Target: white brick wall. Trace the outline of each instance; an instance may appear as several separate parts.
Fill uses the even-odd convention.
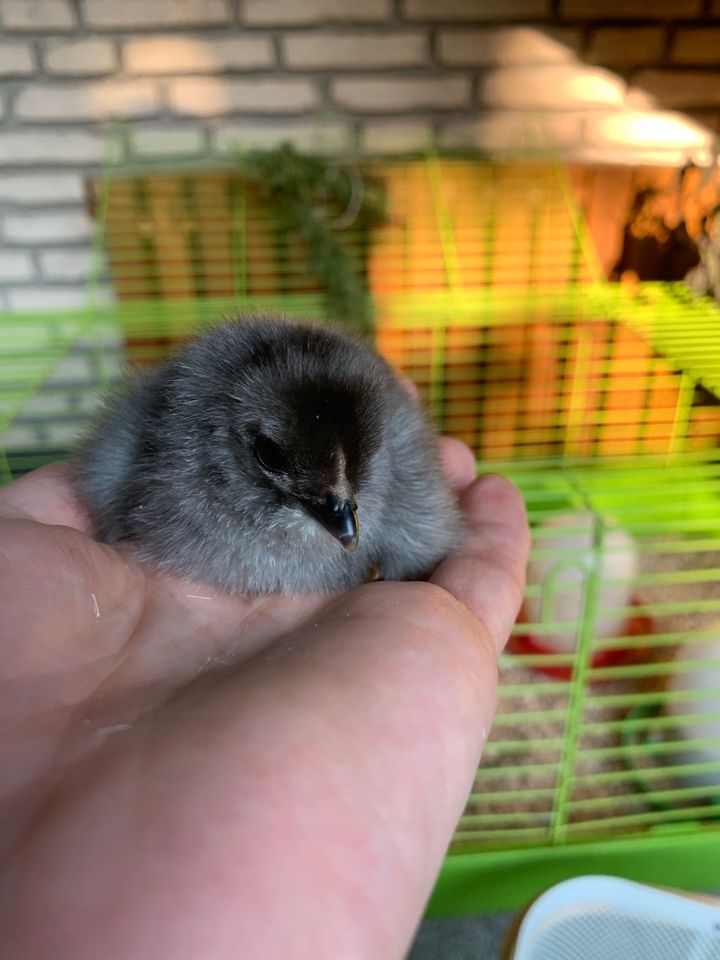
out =
[[[691,125],[677,115],[656,111],[603,115],[596,115],[588,118],[585,130],[585,141],[593,147],[601,148],[605,146],[616,149],[626,146],[637,147],[646,147],[653,150],[693,148],[709,147],[709,138],[707,132],[699,125]]]
[[[177,79],[167,84],[168,100],[172,109],[178,113],[201,116],[214,116],[233,112],[261,114],[266,113],[295,113],[310,110],[319,105],[318,92],[311,81],[302,79],[263,79],[229,80],[218,78]]]
[[[45,71],[50,74],[67,75],[99,75],[113,72],[117,66],[117,58],[114,44],[108,39],[95,37],[76,41],[50,41],[44,46],[43,61]]]
[[[88,303],[88,286],[84,283],[73,286],[45,284],[41,286],[34,284],[30,286],[20,286],[8,285],[6,289],[6,297],[9,309],[19,311],[33,311],[37,310],[50,311],[81,308]]]
[[[720,58],[720,27],[707,27],[680,29],[676,32],[672,49],[672,59],[676,62],[694,64],[703,63],[716,67]]]
[[[244,19],[246,23],[256,25],[273,25],[304,24],[331,21],[375,22],[387,20],[392,14],[392,0],[244,0]]]
[[[643,70],[633,78],[636,84],[647,91],[665,106],[673,108],[690,108],[708,105],[720,105],[720,73],[712,73],[708,71],[673,71]]]
[[[329,154],[361,150],[381,154],[422,150],[432,138],[449,147],[477,147],[491,152],[560,150],[570,158],[643,159],[652,162],[687,159],[710,145],[706,129],[662,114],[653,118],[654,105],[687,110],[720,131],[720,0],[510,0],[0,0],[0,125],[0,306],[74,307],[81,302],[93,226],[87,213],[86,180],[98,177],[108,161],[158,169],[226,163],[235,147],[272,147],[288,139],[302,149]]]
[[[477,149],[504,154],[509,153],[522,153],[547,155],[558,149],[575,152],[582,146],[585,115],[579,112],[565,111],[561,113],[512,111],[490,111],[480,115],[477,120],[470,121],[450,122],[444,125],[439,137],[440,146],[453,149]]]
[[[283,39],[284,60],[289,66],[297,68],[332,69],[421,66],[428,61],[428,38],[425,33],[417,30],[409,31],[388,30],[381,33],[364,33],[356,31],[334,32],[305,31]]]
[[[27,281],[34,278],[35,271],[31,255],[25,251],[11,250],[0,247],[0,282],[8,282]]]
[[[298,149],[321,154],[343,153],[352,147],[352,131],[349,123],[304,121],[287,122],[279,126],[260,121],[232,121],[219,124],[214,136],[214,145],[219,154],[238,149],[267,149],[275,147],[286,141],[293,143]]]
[[[52,30],[66,30],[73,29],[77,23],[75,13],[69,0],[0,0],[0,24],[8,30],[39,31],[46,32]]]
[[[550,0],[404,0],[403,10],[407,18],[440,22],[457,20],[466,21],[482,21],[541,19],[550,14]]]
[[[16,204],[24,206],[41,205],[52,205],[60,203],[82,202],[84,195],[81,175],[73,173],[21,174],[0,174],[0,203]]]
[[[28,164],[68,164],[85,165],[91,168],[102,161],[108,149],[105,136],[98,132],[62,130],[28,130],[22,131],[0,132],[0,168],[4,165],[23,168]]]
[[[571,107],[597,108],[622,107],[626,91],[624,82],[607,71],[587,69],[579,69],[575,66],[551,66],[539,68],[525,67],[510,68],[493,71],[481,81],[479,95],[481,102],[488,106],[512,109],[567,109]]]
[[[354,111],[382,113],[410,110],[436,109],[447,110],[468,106],[471,98],[471,85],[469,77],[455,76],[436,77],[419,76],[414,78],[400,78],[392,77],[380,78],[370,77],[341,79],[334,81],[331,88],[334,100],[340,106]]]
[[[370,154],[399,154],[416,152],[425,149],[432,141],[433,128],[429,122],[420,120],[399,121],[395,119],[389,121],[370,122],[365,125],[363,136],[363,148]]]
[[[270,67],[276,62],[272,40],[269,36],[231,37],[198,37],[165,35],[128,40],[123,45],[123,63],[128,74],[189,74],[202,73],[209,74],[229,70],[253,70],[264,67]]]
[[[664,31],[659,27],[621,27],[599,28],[593,32],[587,54],[587,59],[592,62],[612,65],[655,62],[661,59],[665,41]]]
[[[43,251],[39,254],[40,267],[43,277],[51,281],[83,282],[90,274],[94,263],[92,252],[89,248],[82,248],[72,249],[63,247],[63,249]]]
[[[0,230],[7,240],[25,244],[52,242],[86,240],[92,236],[92,226],[89,216],[81,211],[64,213],[37,213],[7,214],[0,221]]]
[[[104,29],[129,29],[141,27],[187,27],[225,24],[231,21],[230,0],[81,0],[81,7],[85,23],[90,27]]]
[[[200,126],[159,124],[155,123],[141,123],[134,126],[129,136],[131,152],[139,157],[171,157],[196,155],[202,152],[205,142],[205,134]]]
[[[0,77],[6,77],[27,75],[33,73],[35,69],[35,59],[32,47],[29,43],[8,41],[0,41]]]
[[[30,425],[21,425],[15,424],[0,435],[0,443],[5,450],[35,448],[38,444],[38,436],[36,428]]]
[[[667,0],[651,0],[651,6],[644,0],[602,0],[602,4],[595,0],[563,0],[562,11],[564,16],[591,19],[603,18],[612,19],[644,19],[650,16],[654,19],[663,18],[676,19],[679,15],[685,18],[699,16],[702,6],[702,0]]]
[[[554,36],[539,32],[535,29],[523,27],[513,28],[487,28],[481,29],[466,28],[439,31],[439,59],[445,64],[463,66],[555,64],[560,63],[573,63],[576,59],[574,51],[580,47],[580,33],[575,30],[564,31]]]
[[[15,115],[22,120],[38,121],[101,120],[117,117],[129,118],[152,115],[160,110],[161,104],[158,88],[152,81],[127,81],[87,82],[61,85],[39,84],[21,91],[15,101]]]

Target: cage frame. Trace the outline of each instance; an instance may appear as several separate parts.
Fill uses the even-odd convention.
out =
[[[482,849],[480,844],[449,851],[427,909],[430,917],[516,907],[555,882],[582,873],[602,871],[641,881],[658,882],[671,870],[674,884],[692,890],[720,889],[720,822],[661,821],[644,832],[600,839],[575,840],[566,838],[561,817],[550,842],[531,845],[518,843],[502,849]],[[506,313],[510,324],[518,303],[552,303],[554,298],[570,311],[591,302],[606,315],[617,316],[662,349],[669,362],[682,370],[687,382],[678,392],[673,428],[677,439],[657,462],[672,466],[685,463],[683,443],[691,403],[690,384],[700,383],[717,396],[720,392],[720,324],[714,329],[699,318],[698,336],[713,333],[711,363],[694,351],[695,340],[673,336],[672,317],[664,319],[657,306],[667,307],[666,289],[647,283],[633,291],[596,282],[560,291],[540,289],[502,296],[490,290],[484,298],[464,290],[452,226],[439,189],[439,159],[433,152],[425,159],[434,202],[447,280],[446,289],[430,297],[423,295],[424,309],[452,311],[455,324],[476,322],[477,316]],[[238,302],[234,297],[203,302],[162,300],[107,307],[97,303],[80,313],[67,314],[58,321],[65,332],[50,349],[34,380],[38,384],[74,339],[92,338],[103,319],[122,314],[130,329],[141,328],[149,310],[165,336],[184,335],[189,326],[200,325]],[[444,330],[439,327],[433,343],[428,398],[431,409],[439,413],[443,400],[443,371],[446,346]],[[402,330],[417,319],[418,300],[410,293],[396,302],[401,306],[389,327]],[[580,691],[589,667],[590,633],[582,635],[576,661],[575,690]],[[576,208],[569,202],[578,247],[588,259],[590,275],[597,275]],[[299,313],[320,308],[323,298],[299,298],[293,302]],[[589,569],[586,603],[597,605],[597,583]],[[512,470],[513,463],[496,460],[482,465],[490,471]],[[568,456],[564,461],[567,469],[581,468],[585,459]],[[9,478],[10,466],[0,457],[0,471]],[[595,517],[601,529],[604,516],[596,511]]]

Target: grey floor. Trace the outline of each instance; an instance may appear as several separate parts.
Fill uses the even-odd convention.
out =
[[[514,912],[503,912],[477,916],[430,920],[424,921],[420,928],[407,960],[498,960],[507,932],[514,917]]]

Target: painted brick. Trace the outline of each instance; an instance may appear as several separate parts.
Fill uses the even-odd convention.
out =
[[[24,243],[39,243],[86,240],[92,236],[92,224],[87,214],[83,211],[76,212],[39,214],[34,213],[8,214],[2,219],[2,231],[7,240]]]
[[[561,16],[591,19],[613,19],[618,18],[658,20],[662,18],[675,19],[679,16],[686,18],[697,16],[701,12],[702,0],[683,0],[680,5],[677,0],[652,0],[651,5],[645,0],[561,0]]]
[[[274,124],[229,122],[218,125],[214,140],[215,148],[221,152],[238,148],[270,149],[284,142],[291,142],[299,149],[324,154],[341,152],[348,149],[351,144],[352,132],[348,124],[332,122],[301,121],[299,122],[278,122]]]
[[[0,166],[24,166],[28,163],[47,163],[51,157],[53,165],[69,163],[98,163],[103,159],[106,149],[104,138],[94,133],[62,130],[42,130],[0,133]]]
[[[717,133],[720,133],[720,111],[717,107],[716,109],[702,110],[684,112],[684,115],[698,123]]]
[[[655,111],[646,113],[631,111],[625,111],[600,116],[588,117],[585,130],[587,143],[591,146],[614,148],[619,146],[640,147],[648,149],[683,148],[700,148],[709,146],[712,139],[711,133],[681,115]]]
[[[93,362],[86,352],[75,349],[71,349],[66,356],[62,358],[56,366],[51,376],[46,381],[46,385],[54,387],[70,384],[85,384],[92,383],[96,378]],[[57,286],[52,288],[52,292],[61,295],[64,291],[70,297],[74,298],[78,306],[86,304],[88,300],[87,288],[81,286],[71,287],[64,287]]]
[[[41,418],[66,415],[72,412],[70,404],[70,397],[63,390],[44,390],[30,398],[23,408],[20,420],[36,420]]]
[[[327,0],[259,0],[245,0],[243,7],[245,23],[260,25],[281,25],[344,21],[361,22],[373,22],[382,21],[390,17],[392,12],[392,0]]]
[[[9,450],[33,449],[39,445],[40,441],[36,427],[29,425],[19,425],[14,423],[9,429],[0,435],[0,445]],[[11,309],[23,309],[13,307]]]
[[[47,310],[80,308],[87,305],[89,301],[87,288],[83,286],[34,285],[25,287],[10,287],[6,290],[6,294],[10,309],[19,310]],[[80,369],[68,372],[73,374],[66,378],[76,380],[80,378],[88,380],[92,378],[92,370],[87,359],[68,358],[64,363],[69,363],[71,359]]]
[[[328,33],[311,31],[288,35],[283,39],[284,59],[290,67],[310,69],[396,67],[423,65],[429,58],[428,39],[423,32],[415,30],[410,31],[384,30],[383,32],[370,34],[354,31]]]
[[[699,107],[720,104],[720,73],[696,71],[678,71],[644,70],[634,75],[633,80],[637,85],[655,97],[661,106],[669,108]]]
[[[43,277],[50,280],[70,281],[75,282],[86,280],[90,273],[93,263],[92,251],[88,248],[76,249],[63,248],[58,250],[48,250],[40,253],[40,266]]]
[[[22,418],[37,418],[70,413],[70,408],[69,397],[63,392],[55,390],[51,391],[45,391],[31,397],[23,407]]]
[[[103,398],[99,390],[75,391],[71,396],[71,404],[74,411],[85,413],[94,413],[100,409],[104,403]],[[108,368],[107,359],[103,352],[103,370],[108,376],[112,376]],[[118,363],[118,373],[120,365]],[[103,351],[106,349],[103,345]]]
[[[720,59],[720,28],[704,27],[696,28],[679,29],[676,34],[670,57],[678,63],[695,64],[710,64],[717,66]]]
[[[606,146],[600,147],[584,146],[572,156],[573,161],[590,164],[617,165],[672,166],[681,167],[691,160],[703,166],[707,165],[707,151],[703,150],[698,152],[697,160],[693,157],[693,152],[685,148],[666,148],[662,150],[656,149],[623,147],[612,150]]]
[[[47,441],[51,448],[64,448],[71,449],[75,447],[79,441],[86,426],[86,423],[77,421],[77,418],[68,422],[48,423],[46,426]]]
[[[575,61],[573,50],[578,50],[580,45],[580,32],[575,30],[555,31],[552,36],[533,28],[521,27],[510,28],[450,29],[440,32],[438,46],[439,59],[443,64],[469,66],[565,63]]]
[[[657,103],[656,98],[646,91],[636,86],[631,86],[628,89],[624,105],[626,109],[644,112],[657,109]]]
[[[130,143],[132,151],[138,156],[173,156],[198,154],[204,147],[204,135],[201,128],[194,126],[169,126],[158,124],[140,124],[134,125],[130,133]]]
[[[550,0],[441,0],[405,0],[403,7],[404,14],[407,18],[434,21],[488,21],[530,19],[542,18],[550,14]]]
[[[227,37],[210,39],[201,37],[168,35],[134,39],[126,41],[123,47],[123,60],[126,71],[130,74],[167,74],[213,73],[223,70],[246,70],[272,66],[275,60],[273,44],[269,37]]]
[[[71,3],[67,0],[0,0],[0,21],[6,29],[34,31],[64,30],[73,28],[76,24],[75,14]]]
[[[45,47],[43,59],[46,72],[64,75],[97,75],[114,71],[118,65],[114,45],[110,40],[94,37],[71,42],[49,42]]]
[[[380,121],[369,123],[364,126],[362,134],[362,145],[365,152],[369,154],[400,154],[423,150],[431,143],[432,127],[428,122],[419,121],[395,122]]]
[[[452,109],[467,106],[470,101],[470,80],[463,77],[432,77],[425,76],[416,78],[376,77],[339,79],[332,83],[333,98],[340,106],[353,110],[384,113],[412,109]]]
[[[598,28],[592,32],[588,51],[585,60],[605,65],[616,64],[639,64],[656,62],[661,59],[664,46],[664,29],[660,27],[625,27],[621,28]]]
[[[113,117],[133,117],[147,115],[157,112],[162,107],[156,85],[152,82],[135,80],[67,84],[62,85],[40,84],[21,90],[15,101],[15,113],[18,118],[29,120],[78,120],[105,119]]]
[[[35,60],[31,44],[16,42],[0,42],[0,77],[20,76],[33,73],[35,69]]]
[[[0,248],[0,282],[21,281],[25,281],[30,280],[34,277],[35,273],[31,255],[25,251],[11,250]]]
[[[217,78],[197,78],[193,79],[179,79],[168,83],[168,98],[171,106],[176,112],[202,116],[210,116],[234,112],[263,113],[288,113],[309,110],[318,104],[318,93],[311,81],[295,79],[263,79],[229,80]]]
[[[181,27],[224,24],[230,22],[231,14],[227,0],[139,0],[84,0],[81,7],[85,23],[92,27],[105,28],[131,29],[141,27]]]
[[[566,111],[538,113],[524,113],[520,111],[499,111],[481,114],[477,120],[452,122],[443,125],[438,138],[441,146],[454,149],[461,148],[478,148],[492,152],[542,153],[549,154],[558,150],[564,154],[581,144],[584,113]]]
[[[521,67],[501,69],[488,74],[482,80],[480,91],[481,102],[487,106],[517,109],[565,109],[615,106],[623,104],[625,84],[611,73],[598,69],[569,66],[549,66],[547,67],[525,68]]]

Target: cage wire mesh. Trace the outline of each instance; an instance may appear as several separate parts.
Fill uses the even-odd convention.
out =
[[[500,664],[501,684],[498,712],[451,853],[563,848],[572,843],[695,829],[716,841],[720,832],[720,308],[681,284],[607,284],[571,182],[557,164],[497,164],[431,155],[422,159],[367,164],[362,173],[383,185],[388,217],[370,230],[343,221],[343,210],[328,211],[332,229],[349,255],[374,307],[376,345],[395,366],[414,380],[440,428],[470,444],[482,470],[504,473],[520,486],[534,535],[525,606]],[[235,171],[138,174],[115,169],[93,192],[106,259],[99,278],[110,282],[116,300],[76,313],[1,315],[0,434],[4,436],[3,479],[70,452],[72,439],[94,412],[98,385],[115,380],[127,358],[137,365],[156,361],[197,330],[228,314],[252,310],[316,317],[331,313],[328,291],[310,268],[304,238],[279,228],[269,197]]]

